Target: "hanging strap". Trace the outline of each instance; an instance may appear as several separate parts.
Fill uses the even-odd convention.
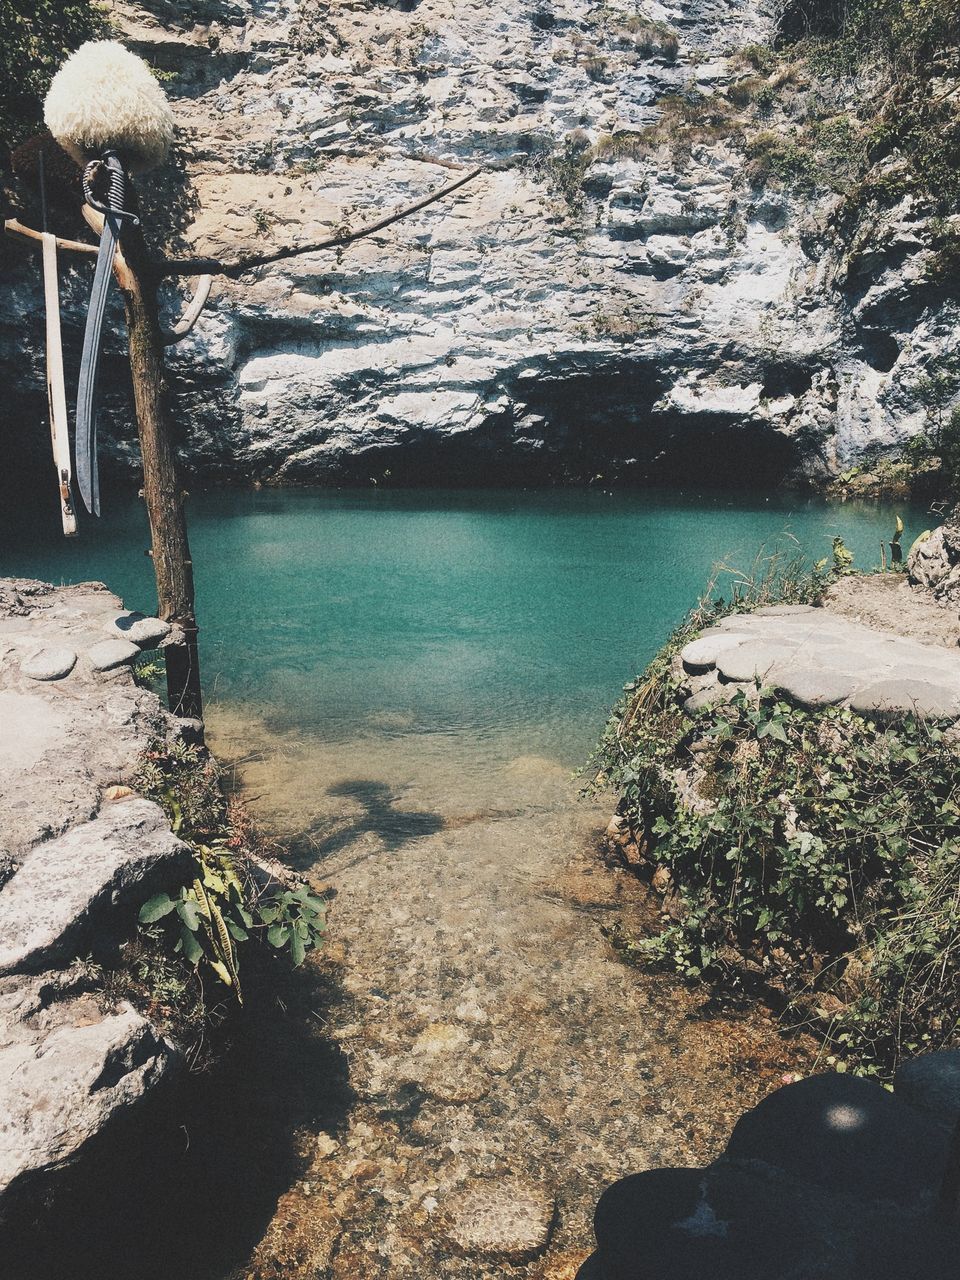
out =
[[[63,530],[64,536],[76,536],[77,526],[71,491],[71,462],[61,337],[56,237],[45,230],[42,234],[42,253],[46,322],[46,362],[48,401],[53,457],[56,472]]]

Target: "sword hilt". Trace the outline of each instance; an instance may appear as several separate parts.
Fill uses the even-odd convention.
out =
[[[124,208],[127,194],[127,176],[117,153],[113,150],[104,152],[100,159],[92,161],[84,168],[82,181],[85,200],[91,207],[105,215],[111,213],[121,222],[127,220],[133,225],[139,225],[139,218],[135,213]],[[102,167],[107,171],[107,185],[106,202],[101,201],[93,191],[93,181],[99,174]]]

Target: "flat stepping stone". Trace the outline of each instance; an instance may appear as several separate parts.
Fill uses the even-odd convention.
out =
[[[37,681],[47,681],[65,678],[73,669],[77,660],[77,655],[74,651],[64,648],[43,648],[21,663],[21,671],[24,676]]]
[[[760,617],[794,617],[806,614],[812,614],[819,611],[813,606],[805,604],[779,604],[777,605],[763,606],[753,611],[753,616]]]
[[[718,655],[716,664],[722,678],[728,681],[739,682],[748,682],[757,678],[764,679],[769,671],[778,664],[784,664],[795,652],[796,647],[785,643],[775,643],[760,639],[747,641]]]
[[[941,720],[956,719],[960,713],[960,695],[955,687],[922,680],[892,677],[875,681],[857,690],[849,701],[853,711],[878,719],[894,719],[909,715],[916,715],[924,719]]]
[[[94,645],[87,651],[87,655],[94,669],[98,671],[107,671],[128,664],[137,658],[141,651],[137,645],[125,640],[104,640]]]
[[[113,617],[103,628],[114,638],[124,639],[137,645],[142,649],[154,648],[169,635],[171,628],[170,624],[155,617],[136,612],[128,612]]]
[[[715,667],[719,655],[743,643],[748,637],[743,634],[717,632],[712,635],[704,635],[688,643],[681,651],[681,660],[686,671],[691,674],[704,674]]]
[[[190,859],[190,849],[175,837],[160,806],[138,797],[108,805],[97,817],[29,850],[22,865],[0,891],[0,974],[36,971],[69,959],[89,945],[98,926],[126,906],[140,905],[156,891],[171,884]]]
[[[822,668],[803,667],[779,669],[774,667],[768,675],[768,681],[800,707],[811,710],[820,709],[846,701],[853,694],[859,681],[858,676],[852,672],[844,672]]]
[[[460,1253],[518,1265],[538,1257],[547,1248],[556,1213],[556,1204],[553,1194],[538,1184],[516,1177],[478,1180],[452,1193],[443,1204],[447,1238]]]

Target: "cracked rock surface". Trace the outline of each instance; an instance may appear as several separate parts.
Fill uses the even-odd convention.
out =
[[[279,0],[199,0],[188,7],[116,0],[109,6],[120,37],[166,75],[179,127],[179,152],[147,190],[150,232],[169,230],[192,252],[230,257],[324,239],[342,225],[374,220],[479,164],[485,172],[455,197],[342,250],[280,261],[236,282],[219,279],[199,326],[171,354],[188,461],[205,476],[307,479],[451,475],[563,476],[688,474],[837,473],[906,440],[925,425],[916,389],[932,358],[957,345],[958,308],[933,279],[934,238],[929,214],[909,195],[878,212],[856,243],[840,234],[842,196],[751,187],[736,127],[674,151],[666,141],[629,149],[630,136],[658,120],[669,95],[723,96],[746,72],[732,54],[771,37],[772,2],[760,0],[617,0],[601,6],[570,0],[428,0],[406,4],[354,0],[312,6]],[[0,301],[0,353],[15,404],[38,422],[46,408],[37,266],[19,253]],[[135,467],[119,304],[114,304],[103,373],[113,461]],[[78,347],[89,274],[72,266],[63,285],[67,354]],[[677,57],[641,49],[629,34],[639,11],[676,32]],[[575,148],[624,136],[628,146],[600,148],[579,174]],[[762,125],[790,142],[789,102]],[[171,287],[164,298],[172,320],[182,307],[182,292]]]
[[[176,1055],[151,1024],[126,1003],[105,1010],[74,963],[106,938],[117,939],[134,924],[137,906],[153,889],[171,883],[188,849],[172,834],[160,807],[140,797],[106,800],[108,789],[127,781],[149,743],[168,734],[171,722],[154,695],[136,686],[128,665],[141,648],[125,640],[104,640],[104,629],[133,617],[132,632],[155,644],[164,624],[147,627],[99,583],[57,588],[34,581],[0,579],[0,1219],[17,1192],[70,1161],[114,1116],[140,1101],[167,1072]],[[131,649],[121,663],[104,665],[97,656],[103,643]]]
[[[776,606],[725,618],[709,632],[690,642],[680,653],[680,663],[696,685],[687,704],[690,711],[730,696],[730,685],[753,686],[756,682],[773,687],[801,707],[816,708],[842,703],[877,721],[915,714],[925,719],[955,722],[960,715],[960,652],[861,624],[826,609],[807,606]]]

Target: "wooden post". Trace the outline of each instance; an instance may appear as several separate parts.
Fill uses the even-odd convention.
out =
[[[184,496],[170,430],[164,369],[164,338],[159,321],[156,273],[151,267],[140,227],[126,224],[122,236],[122,262],[118,255],[117,274],[125,305],[131,373],[143,468],[143,494],[149,519],[158,601],[158,616],[171,624],[183,637],[165,646],[168,704],[174,715],[202,718],[202,707],[193,570],[184,511]]]
[[[143,490],[151,533],[151,548],[158,598],[158,616],[174,626],[173,639],[164,646],[169,710],[175,715],[203,719],[193,573],[184,510],[184,499],[169,422],[163,351],[170,338],[160,328],[157,289],[160,278],[149,257],[140,225],[125,222],[114,262],[114,271],[124,300],[131,374],[144,477]],[[84,219],[99,235],[102,231],[103,215],[84,205]]]
[[[113,267],[125,302],[132,381],[144,476],[143,494],[148,512],[158,599],[158,615],[174,627],[175,641],[165,646],[168,702],[173,714],[203,719],[192,565],[184,513],[184,501],[169,424],[164,373],[164,346],[185,336],[194,325],[208,296],[211,275],[220,274],[235,278],[261,266],[310,253],[342,247],[384,229],[455,192],[482,172],[478,167],[412,203],[356,229],[344,228],[319,242],[285,247],[231,261],[196,259],[150,261],[140,226],[125,222]],[[170,333],[160,330],[157,285],[166,276],[201,276],[194,298]],[[29,242],[42,242],[42,234],[12,218],[4,222],[6,233]],[[57,237],[58,248],[96,256],[96,246]],[[103,216],[84,204],[83,215],[98,235],[102,232]]]

